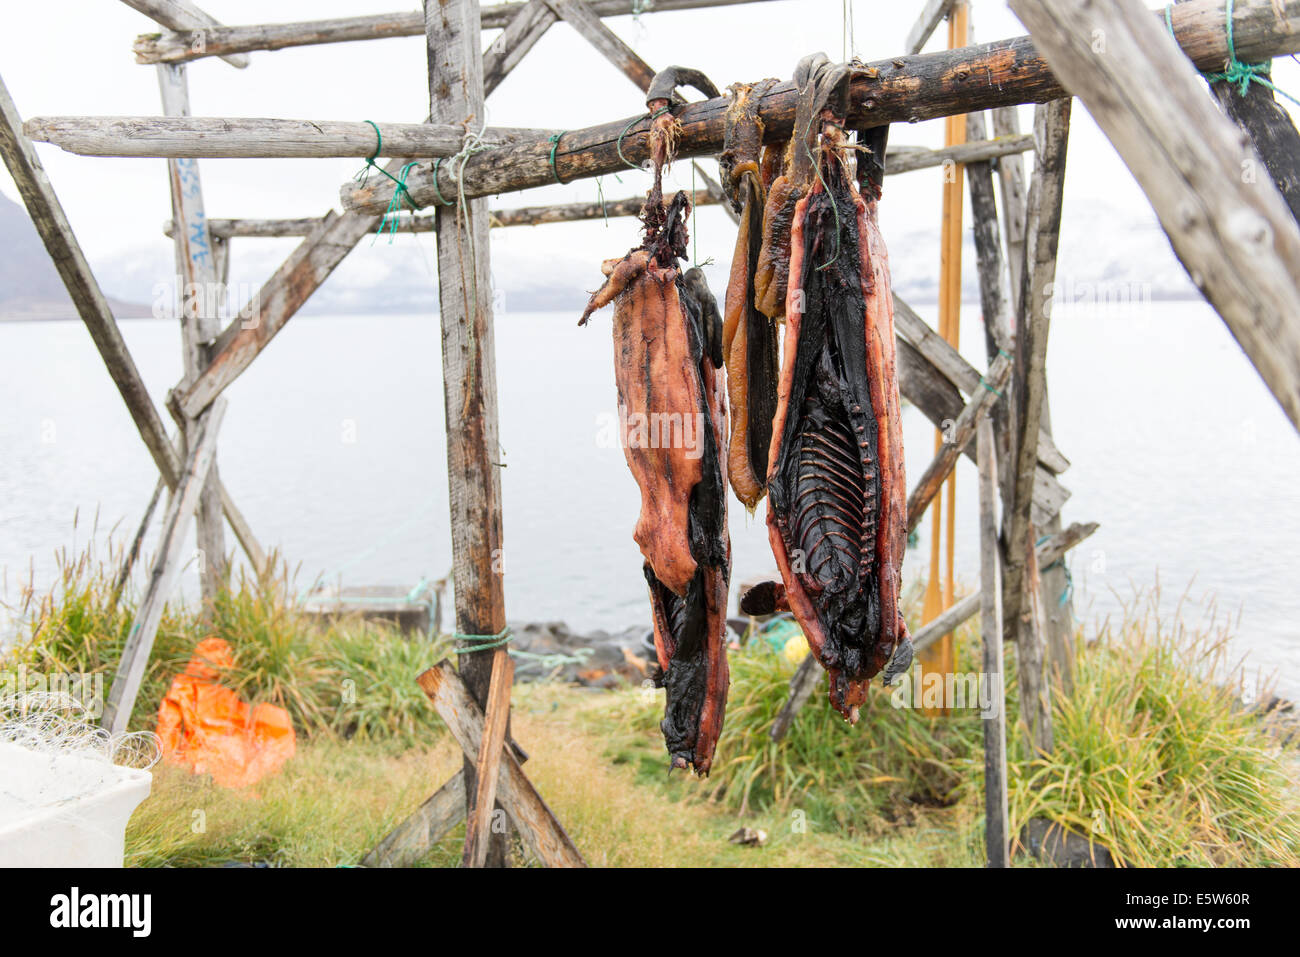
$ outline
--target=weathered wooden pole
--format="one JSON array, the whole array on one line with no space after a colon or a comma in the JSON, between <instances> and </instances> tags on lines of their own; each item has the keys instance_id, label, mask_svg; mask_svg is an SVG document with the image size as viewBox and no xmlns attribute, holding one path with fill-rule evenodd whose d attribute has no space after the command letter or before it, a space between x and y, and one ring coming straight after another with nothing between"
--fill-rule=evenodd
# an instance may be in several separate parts
<instances>
[{"instance_id":1,"label":"weathered wooden pole","mask_svg":"<svg viewBox=\"0 0 1300 957\"><path fill-rule=\"evenodd\" d=\"M1040 581L1045 633L1050 672L1068 692L1073 686L1074 608L1067 571L1063 559L1041 569ZM1004 203L1004 219L1007 235L1007 260L1010 270L1013 310L1018 308L1019 286L1024 264L1025 228L1025 199L1022 157L1010 154L998 160ZM985 165L968 167L971 176L972 204L976 211L976 246L987 254L981 257L981 290L993 287L985 278L985 257L988 268L1001 270L1000 258L995 268L992 260L997 254L997 217L990 169ZM1008 321L1004 319L990 327L987 316L996 303L986 303L986 346L991 360L996 351L1013 349ZM1018 115L1015 108L993 111L994 133L998 137L1019 135ZM1007 457L1010 451L1005 442L1009 433L1004 403L994 413L995 436L1000 442L998 453ZM1049 389L1045 381L1040 433L1051 437ZM1042 535L1053 535L1061 530L1062 520L1058 513L1037 527ZM981 116L970 128L982 138L985 125ZM1010 484L1003 482L1003 506L1010 506ZM990 224L993 231L992 241L982 235L981 223Z\"/></svg>"},{"instance_id":2,"label":"weathered wooden pole","mask_svg":"<svg viewBox=\"0 0 1300 957\"><path fill-rule=\"evenodd\" d=\"M180 225L173 236L178 287L175 301L179 308L185 385L194 382L208 364L207 344L220 332L219 310L224 288L218 286L216 255L208 229L197 161L190 159L168 160L168 169L173 221ZM219 473L215 462L207 475L196 515L200 581L205 621L211 612L211 604L224 581L226 560ZM164 115L185 117L190 112L185 64L160 64L157 69ZM197 417L182 419L182 435L188 448L206 412L201 412Z\"/></svg>"},{"instance_id":3,"label":"weathered wooden pole","mask_svg":"<svg viewBox=\"0 0 1300 957\"><path fill-rule=\"evenodd\" d=\"M993 713L983 715L986 836L988 867L1009 867L1008 834L1008 803L1006 773L1005 684L1003 677L1003 639L1001 622L999 548L996 508L999 498L993 425L986 417L978 425L976 438L979 484L980 573L981 583L980 624L982 643L982 678L992 691Z\"/></svg>"},{"instance_id":4,"label":"weathered wooden pole","mask_svg":"<svg viewBox=\"0 0 1300 957\"><path fill-rule=\"evenodd\" d=\"M1251 138L1270 176L1296 219L1300 222L1300 134L1286 109L1278 103L1272 90L1262 83L1251 82L1244 95L1237 83L1221 80L1211 84L1211 89L1224 110ZM1258 172L1247 167L1242 169L1243 178L1258 178Z\"/></svg>"},{"instance_id":5,"label":"weathered wooden pole","mask_svg":"<svg viewBox=\"0 0 1300 957\"><path fill-rule=\"evenodd\" d=\"M178 44L191 51L203 51L206 47L206 33L213 28L222 29L222 24L188 0L122 0L128 5L166 28L177 32L173 34ZM229 64L238 68L246 68L249 62L247 55L237 52L215 53Z\"/></svg>"},{"instance_id":6,"label":"weathered wooden pole","mask_svg":"<svg viewBox=\"0 0 1300 957\"><path fill-rule=\"evenodd\" d=\"M163 421L134 362L115 319L30 141L22 134L22 122L4 84L0 78L0 152L36 228L70 296L168 489L175 490L183 461L168 438ZM263 570L266 556L223 486L222 506L255 568Z\"/></svg>"},{"instance_id":7,"label":"weathered wooden pole","mask_svg":"<svg viewBox=\"0 0 1300 957\"><path fill-rule=\"evenodd\" d=\"M1029 191L1025 254L1017 324L1011 419L1011 508L1004 517L1005 558L1003 588L1003 623L1006 640L1016 642L1021 709L1034 749L1046 752L1052 748L1050 699L1043 672L1043 639L1027 590L1027 565L1034 552L1037 533L1030 512L1037 455L1034 438L1039 434L1046 387L1046 351L1060 226L1071 101L1067 97L1035 108L1036 163Z\"/></svg>"},{"instance_id":8,"label":"weathered wooden pole","mask_svg":"<svg viewBox=\"0 0 1300 957\"><path fill-rule=\"evenodd\" d=\"M1214 107L1193 67L1165 26L1134 0L1094 0L1086 6L1060 0L1011 0L1012 8L1033 33L1035 41L1065 85L1082 100L1142 186L1190 277L1218 312L1296 428L1300 430L1300 228L1279 191L1263 177L1244 183L1243 164L1261 162L1248 137ZM1244 49L1238 36L1252 17L1290 7L1290 1L1246 0L1234 4L1234 36L1237 55L1246 60L1262 58ZM1181 41L1179 12L1192 4L1176 4L1173 9L1174 32ZM1105 37L1104 51L1095 50L1085 39L1099 32Z\"/></svg>"},{"instance_id":9,"label":"weathered wooden pole","mask_svg":"<svg viewBox=\"0 0 1300 957\"><path fill-rule=\"evenodd\" d=\"M218 430L225 411L225 402L221 399L192 431L192 443L174 494L167 509L149 584L137 610L101 717L101 726L113 734L125 732L147 668L151 651L167 600L174 590L183 564L184 528L199 502L206 478L215 460Z\"/></svg>"},{"instance_id":10,"label":"weathered wooden pole","mask_svg":"<svg viewBox=\"0 0 1300 957\"><path fill-rule=\"evenodd\" d=\"M457 631L463 635L496 636L506 629L503 586L502 507L499 465L498 420L487 202L481 199L435 209L451 525ZM481 128L484 111L479 0L425 0L431 118L434 123L468 123L470 129ZM487 707L493 657L491 651L470 651L459 655L460 676L480 707ZM500 867L509 864L504 833L491 834L485 864ZM467 814L473 815L477 797L474 764L465 761Z\"/></svg>"},{"instance_id":11,"label":"weathered wooden pole","mask_svg":"<svg viewBox=\"0 0 1300 957\"><path fill-rule=\"evenodd\" d=\"M1041 103L1062 97L1067 93L1027 36L965 47L957 50L884 60L867 64L849 83L847 120L854 129L901 121L916 121L1021 103ZM464 165L464 194L471 198L553 183L556 174L565 181L616 172L648 158L648 119L643 114L566 132L557 149L549 140L507 146L471 157ZM1238 55L1255 59L1300 51L1300 0L1251 0L1246 10L1239 3L1235 37ZM1195 0L1175 6L1172 15L1179 42L1190 58L1204 69L1220 69L1227 50L1220 0ZM682 159L719 153L723 146L729 98L718 97L685 105L676 115L682 130L675 154ZM798 93L791 81L774 85L763 97L759 108L766 142L786 141L793 129ZM460 163L439 165L435 190L432 163L413 170L405 183L418 204L431 204L457 190ZM344 208L383 213L392 197L392 183L373 181L367 185L345 184L340 192ZM1163 25L1163 15L1147 11L1151 23Z\"/></svg>"}]
</instances>

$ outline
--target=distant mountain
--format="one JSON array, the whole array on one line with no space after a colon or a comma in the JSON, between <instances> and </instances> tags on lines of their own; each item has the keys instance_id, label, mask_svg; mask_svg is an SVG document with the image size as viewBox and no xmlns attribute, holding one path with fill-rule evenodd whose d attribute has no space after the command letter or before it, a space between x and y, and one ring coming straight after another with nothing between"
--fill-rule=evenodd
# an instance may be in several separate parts
<instances>
[{"instance_id":1,"label":"distant mountain","mask_svg":"<svg viewBox=\"0 0 1300 957\"><path fill-rule=\"evenodd\" d=\"M77 318L77 312L31 220L23 207L0 194L0 275L0 321ZM152 313L148 306L123 302L110 298L109 302L118 318L147 317Z\"/></svg>"}]
</instances>

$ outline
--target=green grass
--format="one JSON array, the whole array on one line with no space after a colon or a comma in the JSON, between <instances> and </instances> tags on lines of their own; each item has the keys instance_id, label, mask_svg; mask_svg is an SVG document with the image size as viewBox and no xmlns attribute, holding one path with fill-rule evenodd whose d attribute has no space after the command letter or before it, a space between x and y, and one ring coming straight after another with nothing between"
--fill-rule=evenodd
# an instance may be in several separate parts
<instances>
[{"instance_id":1,"label":"green grass","mask_svg":"<svg viewBox=\"0 0 1300 957\"><path fill-rule=\"evenodd\" d=\"M981 723L974 710L936 719L892 704L890 691L874 686L856 727L847 725L826 703L824 682L778 746L766 734L785 699L794 665L764 641L731 654L732 683L725 728L709 780L669 772L660 732L664 692L638 688L601 692L547 684L516 686L513 733L531 755L527 771L592 864L615 866L874 866L980 866L984 863ZM408 640L390 629L350 619L323 626L295 610L291 578L283 569L262 580L240 579L218 597L206 625L191 608L168 607L131 726L151 730L159 702L201 638L215 634L230 642L238 663L223 679L249 699L288 708L299 734L299 753L276 775L237 792L173 766L156 767L153 795L134 815L128 833L128 862L142 866L214 865L233 861L325 866L354 864L461 764L459 756L413 677L448 654L448 644ZM1129 865L1300 866L1300 822L1294 749L1284 751L1256 713L1242 704L1243 674L1227 662L1223 635L1158 618L1153 597L1077 651L1074 692L1054 695L1055 748L1050 756L1031 756L1017 718L1014 654L1008 651L1009 789L1012 834L1035 816L1085 834ZM113 674L134 611L134 595L112 603L113 552L102 560L89 553L61 557L59 578L47 593L28 592L20 610L23 640L0 671L21 662L40 669ZM959 670L978 671L978 637L971 625L959 631ZM741 825L765 830L769 842L762 848L736 846L727 839ZM459 843L453 833L421 863L455 866Z\"/></svg>"}]
</instances>

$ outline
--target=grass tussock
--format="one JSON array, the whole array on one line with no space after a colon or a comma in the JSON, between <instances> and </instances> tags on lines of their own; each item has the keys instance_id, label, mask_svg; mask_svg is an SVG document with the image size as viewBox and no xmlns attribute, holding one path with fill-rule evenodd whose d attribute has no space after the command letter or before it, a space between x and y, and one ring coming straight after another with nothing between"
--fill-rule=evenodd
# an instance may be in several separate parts
<instances>
[{"instance_id":1,"label":"grass tussock","mask_svg":"<svg viewBox=\"0 0 1300 957\"><path fill-rule=\"evenodd\" d=\"M526 770L592 864L608 866L706 866L796 865L983 866L983 736L978 710L959 710L939 719L896 704L893 690L875 686L854 728L829 709L823 684L778 745L767 737L796 667L777 646L755 640L731 656L732 681L725 728L709 780L669 772L659 729L664 693L647 687L596 692L549 684L516 686L512 733L532 756ZM168 606L132 720L134 728L152 729L159 701L200 640L213 634L229 641L238 663L223 679L248 699L286 707L300 735L298 754L276 775L237 792L173 766L156 767L153 795L134 815L128 832L127 861L142 866L248 863L327 866L355 864L460 765L460 757L413 677L450 653L445 641L423 642L356 619L321 625L296 608L289 574L283 568L261 580L242 578L219 595L206 620L192 609ZM1087 837L1130 866L1300 866L1300 817L1294 748L1285 750L1251 706L1240 664L1228 660L1224 633L1160 617L1155 593L1089 643L1079 635L1073 691L1054 693L1055 748L1050 755L1030 754L1018 717L1014 651L1007 650L1010 824L1014 835L1032 818L1044 818ZM60 560L58 580L46 594L28 590L19 611L20 640L0 667L102 674L109 685L132 621L137 595L114 599L115 552L102 561L89 551ZM979 636L971 624L958 633L958 670L979 672ZM459 828L420 863L453 866L459 861ZM738 846L727 839L741 824L767 832L765 847Z\"/></svg>"},{"instance_id":2,"label":"grass tussock","mask_svg":"<svg viewBox=\"0 0 1300 957\"><path fill-rule=\"evenodd\" d=\"M257 579L244 575L217 595L206 621L196 610L172 602L166 606L130 723L131 729L152 730L158 708L173 678L184 670L197 643L208 636L220 637L230 644L236 663L221 679L251 702L267 702L287 709L299 734L386 741L402 747L425 743L442 728L412 677L437 662L452 651L448 640L412 641L386 625L347 617L325 625L300 611L287 567L272 559L270 573ZM105 690L110 685L130 630L139 596L128 590L118 598L113 585L121 555L111 549L105 559L88 549L77 555L59 554L57 581L47 592L27 587L16 611L19 630L14 647L0 662L0 668L26 667L44 673L102 674Z\"/></svg>"}]
</instances>

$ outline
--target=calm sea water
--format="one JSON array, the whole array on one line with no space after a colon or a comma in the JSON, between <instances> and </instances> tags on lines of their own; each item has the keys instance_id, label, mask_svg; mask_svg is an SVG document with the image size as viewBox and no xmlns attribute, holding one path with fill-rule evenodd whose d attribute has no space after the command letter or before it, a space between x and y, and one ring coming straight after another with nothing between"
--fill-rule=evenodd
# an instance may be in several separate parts
<instances>
[{"instance_id":1,"label":"calm sea water","mask_svg":"<svg viewBox=\"0 0 1300 957\"><path fill-rule=\"evenodd\" d=\"M1102 529L1071 556L1077 612L1091 628L1157 580L1168 610L1187 592L1186 615L1200 621L1211 605L1235 620L1236 648L1292 695L1300 694L1300 481L1300 440L1217 317L1202 302L1056 310L1049 359L1053 425L1058 443L1073 464L1062 480L1074 492L1064 511L1066 521L1098 520ZM318 575L352 584L412 584L450 569L444 422L436 316L303 318L293 321L230 392L219 461L223 478L265 545L278 547L306 586ZM497 341L505 515L507 608L512 619L564 619L577 628L621 628L648 619L639 552L630 538L639 497L618 449L600 447L601 418L615 409L608 313L579 330L573 315L512 313L499 318ZM97 513L99 535L131 536L156 479L152 464L81 323L0 324L0 564L10 601L22 581L52 582L56 548L85 544ZM123 332L158 403L180 374L179 336L170 322L126 321ZM773 566L762 519L732 502L733 582L761 575ZM964 583L977 581L974 468L959 465L957 569ZM933 429L915 409L904 410L909 474L919 475L933 450ZM968 308L962 342L973 361L982 346L976 308ZM920 547L909 554L908 577L925 574L928 554L923 528ZM190 572L183 587L192 596L198 577Z\"/></svg>"}]
</instances>

